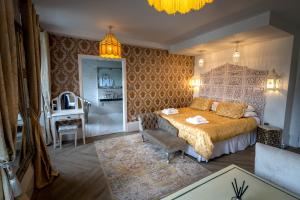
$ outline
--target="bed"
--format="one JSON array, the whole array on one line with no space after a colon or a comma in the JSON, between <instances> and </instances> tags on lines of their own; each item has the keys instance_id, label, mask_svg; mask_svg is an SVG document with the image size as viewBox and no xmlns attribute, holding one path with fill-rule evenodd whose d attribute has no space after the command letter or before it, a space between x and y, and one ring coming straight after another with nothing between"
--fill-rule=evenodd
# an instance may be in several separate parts
<instances>
[{"instance_id":1,"label":"bed","mask_svg":"<svg viewBox=\"0 0 300 200\"><path fill-rule=\"evenodd\" d=\"M235 119L228 117L217 115L212 105L207 105L212 102L207 101L206 104L199 104L199 109L192 109L191 106L195 99L189 107L179 109L179 113L172 115L159 114L179 130L179 136L187 141L189 145L186 153L194 157L199 161L205 161L225 154L234 153L243 150L250 145L256 144L256 126L263 120L265 103L265 82L269 71L253 69L243 66L241 66L227 63L200 74L201 84L199 88L199 92L196 96L212 100L214 102L227 102L250 105L255 109L256 117L247 117L246 119L244 115ZM195 125L185 122L186 118L195 116L198 115L205 117L210 123L201 125ZM209 107L204 110L205 105ZM222 110L226 112L227 109Z\"/></svg>"},{"instance_id":2,"label":"bed","mask_svg":"<svg viewBox=\"0 0 300 200\"><path fill-rule=\"evenodd\" d=\"M199 88L199 92L196 96L208 98L218 102L242 102L253 107L257 115L257 121L253 118L232 119L218 116L212 111L197 111L187 108L179 109L179 115L160 115L172 123L176 127L180 130L179 137L183 137L190 144L186 152L188 154L194 157L199 161L208 161L208 160L225 154L234 153L238 151L243 150L248 146L254 144L256 140L256 127L259 121L263 121L265 102L265 82L269 71L253 69L246 66L242 66L226 63L201 73L200 72L201 85ZM192 134L189 135L206 135L201 133L201 129L210 129L204 125L194 126L185 122L185 118L194 115L201 115L208 119L210 125L218 124L219 133L211 137L207 136L201 136L204 138L202 144L195 145L196 139L189 138L188 129ZM234 132L229 127L234 127L238 126ZM240 128L238 124L244 124Z\"/></svg>"},{"instance_id":3,"label":"bed","mask_svg":"<svg viewBox=\"0 0 300 200\"><path fill-rule=\"evenodd\" d=\"M208 160L219 156L223 154L235 153L235 152L243 150L250 145L254 144L256 140L256 130L258 121L254 118L246 118L234 119L217 115L214 111L203 111L187 107L178 109L179 113L172 115L167 115L160 112L159 115L167 120L175 127L179 130L178 136L186 140L189 146L185 152L200 161L208 161ZM192 117L198 115L205 117L210 122L207 124L196 125L186 122L187 117Z\"/></svg>"},{"instance_id":4,"label":"bed","mask_svg":"<svg viewBox=\"0 0 300 200\"><path fill-rule=\"evenodd\" d=\"M241 134L230 139L214 143L214 148L211 155L209 159L204 158L204 157L197 153L191 145L189 145L185 152L187 154L197 159L198 163L203 161L207 162L212 159L219 157L225 154L229 154L244 150L249 146L255 145L256 141L256 131L252 131L250 132Z\"/></svg>"}]
</instances>

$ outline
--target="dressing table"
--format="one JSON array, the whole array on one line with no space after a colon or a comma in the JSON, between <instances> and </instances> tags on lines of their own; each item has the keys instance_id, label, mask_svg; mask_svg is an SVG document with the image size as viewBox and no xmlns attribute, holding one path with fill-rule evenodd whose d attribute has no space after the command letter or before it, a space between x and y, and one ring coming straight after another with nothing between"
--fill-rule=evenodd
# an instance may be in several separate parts
<instances>
[{"instance_id":1,"label":"dressing table","mask_svg":"<svg viewBox=\"0 0 300 200\"><path fill-rule=\"evenodd\" d=\"M69 91L66 91L61 93L58 97L52 99L51 104L52 110L50 116L51 125L51 129L53 137L54 149L56 148L57 142L56 140L57 134L56 122L61 121L69 121L73 120L80 119L82 124L82 132L83 142L85 145L85 119L84 115L83 102L82 98L78 97L74 93Z\"/></svg>"}]
</instances>

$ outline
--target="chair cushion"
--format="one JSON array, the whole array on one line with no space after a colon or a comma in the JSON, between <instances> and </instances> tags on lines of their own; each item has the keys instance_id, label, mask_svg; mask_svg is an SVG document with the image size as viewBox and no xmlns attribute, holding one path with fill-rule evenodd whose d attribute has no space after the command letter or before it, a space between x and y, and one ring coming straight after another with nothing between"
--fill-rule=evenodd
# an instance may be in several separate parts
<instances>
[{"instance_id":1,"label":"chair cushion","mask_svg":"<svg viewBox=\"0 0 300 200\"><path fill-rule=\"evenodd\" d=\"M182 139L167 132L161 129L148 129L141 133L153 142L159 145L170 153L179 150L185 150L186 146L187 146L186 142Z\"/></svg>"},{"instance_id":2,"label":"chair cushion","mask_svg":"<svg viewBox=\"0 0 300 200\"><path fill-rule=\"evenodd\" d=\"M75 130L79 127L76 125L61 125L63 126L59 126L58 131L59 132L70 131L71 130Z\"/></svg>"}]
</instances>

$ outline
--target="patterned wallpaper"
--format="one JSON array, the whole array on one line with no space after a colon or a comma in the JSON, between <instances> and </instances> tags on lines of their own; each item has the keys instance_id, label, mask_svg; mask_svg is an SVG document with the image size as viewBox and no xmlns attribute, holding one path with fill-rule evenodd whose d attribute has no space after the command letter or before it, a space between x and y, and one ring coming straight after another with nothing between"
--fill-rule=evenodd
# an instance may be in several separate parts
<instances>
[{"instance_id":1,"label":"patterned wallpaper","mask_svg":"<svg viewBox=\"0 0 300 200\"><path fill-rule=\"evenodd\" d=\"M126 58L127 78L127 97L128 121L135 121L138 114L157 110L169 107L183 107L190 104L193 96L193 92L188 83L194 73L194 57L188 56L170 54L165 50L153 49L127 45L122 45L122 57ZM60 92L67 90L72 91L79 96L78 54L94 55L98 55L98 41L87 40L49 34L51 69L51 84L52 98L58 96Z\"/></svg>"},{"instance_id":2,"label":"patterned wallpaper","mask_svg":"<svg viewBox=\"0 0 300 200\"><path fill-rule=\"evenodd\" d=\"M265 104L265 96L264 92L265 88L265 83L267 76L268 72L267 71L251 69L247 67L229 64L226 64L215 68L208 72L201 74L202 85L200 88L200 96L208 97L217 100L222 101L226 101L243 102L253 106L256 110L257 114L263 119L263 115Z\"/></svg>"}]
</instances>

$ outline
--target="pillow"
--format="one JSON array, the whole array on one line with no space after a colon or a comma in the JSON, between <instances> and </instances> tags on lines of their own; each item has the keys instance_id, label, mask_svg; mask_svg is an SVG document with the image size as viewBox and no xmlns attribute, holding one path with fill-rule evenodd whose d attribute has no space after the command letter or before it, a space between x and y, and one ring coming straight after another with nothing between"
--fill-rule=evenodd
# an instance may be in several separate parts
<instances>
[{"instance_id":1,"label":"pillow","mask_svg":"<svg viewBox=\"0 0 300 200\"><path fill-rule=\"evenodd\" d=\"M256 112L252 112L251 110L251 112L247 111L247 108L244 114L244 117L247 117L245 118L250 117L256 117L257 115L257 113Z\"/></svg>"},{"instance_id":2,"label":"pillow","mask_svg":"<svg viewBox=\"0 0 300 200\"><path fill-rule=\"evenodd\" d=\"M249 105L248 105L245 111L246 112L255 112L255 108L253 106Z\"/></svg>"},{"instance_id":3,"label":"pillow","mask_svg":"<svg viewBox=\"0 0 300 200\"><path fill-rule=\"evenodd\" d=\"M198 98L194 98L193 101L190 106L192 108L204 111L210 110L212 102L212 100L207 98L196 97Z\"/></svg>"},{"instance_id":4,"label":"pillow","mask_svg":"<svg viewBox=\"0 0 300 200\"><path fill-rule=\"evenodd\" d=\"M260 123L260 119L257 117L252 117L256 120L257 124L258 126Z\"/></svg>"},{"instance_id":5,"label":"pillow","mask_svg":"<svg viewBox=\"0 0 300 200\"><path fill-rule=\"evenodd\" d=\"M211 108L212 111L216 112L217 108L217 107L219 104L219 102L213 102Z\"/></svg>"},{"instance_id":6,"label":"pillow","mask_svg":"<svg viewBox=\"0 0 300 200\"><path fill-rule=\"evenodd\" d=\"M244 116L245 110L247 106L245 104L239 103L224 102L220 102L217 108L216 114L222 116L238 119Z\"/></svg>"}]
</instances>

